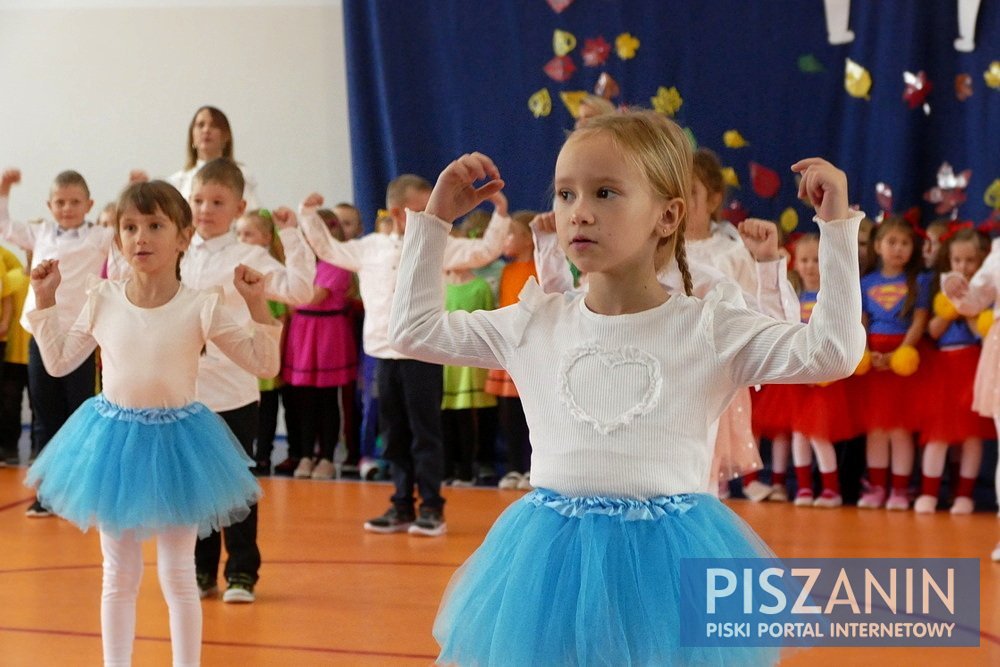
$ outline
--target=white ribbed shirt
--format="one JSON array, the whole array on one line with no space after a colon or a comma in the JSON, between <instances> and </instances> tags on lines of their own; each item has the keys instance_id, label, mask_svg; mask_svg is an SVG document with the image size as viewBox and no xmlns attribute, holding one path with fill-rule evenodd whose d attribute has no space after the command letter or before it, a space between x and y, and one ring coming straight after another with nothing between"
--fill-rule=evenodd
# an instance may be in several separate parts
<instances>
[{"instance_id":1,"label":"white ribbed shirt","mask_svg":"<svg viewBox=\"0 0 1000 667\"><path fill-rule=\"evenodd\" d=\"M820 265L825 284L809 324L781 322L748 310L737 287L721 284L704 299L674 294L661 306L636 314L605 316L589 311L582 296L546 295L530 280L516 305L492 311L442 313L441 263L450 225L425 214L410 214L391 319L390 340L405 354L431 362L507 369L518 387L532 438L532 484L572 496L602 495L639 498L703 491L712 456L707 430L739 388L766 382L823 382L852 374L864 350L856 245L859 217L821 224Z\"/></svg>"},{"instance_id":2,"label":"white ribbed shirt","mask_svg":"<svg viewBox=\"0 0 1000 667\"><path fill-rule=\"evenodd\" d=\"M344 242L336 240L316 213L317 207L300 209L299 223L309 243L319 258L328 263L358 274L360 295L364 304L363 345L365 352L372 357L384 359L404 359L408 357L393 348L388 341L389 314L396 285L403 240L401 235L373 233ZM494 213L482 239L448 237L443 252L443 267L445 271L457 271L474 269L489 264L500 256L511 218Z\"/></svg>"},{"instance_id":3,"label":"white ribbed shirt","mask_svg":"<svg viewBox=\"0 0 1000 667\"><path fill-rule=\"evenodd\" d=\"M181 276L184 284L195 289L207 290L223 288L223 306L234 321L244 325L251 321L250 312L233 284L233 273L236 266L242 263L266 275L266 298L295 305L307 303L312 299L315 274L315 257L304 240L298 228L280 230L279 235L285 251L286 262L283 266L262 247L239 242L232 232L207 240L196 233L181 262ZM259 401L259 387L256 376L237 365L213 343L209 343L199 365L197 399L216 412L232 410Z\"/></svg>"},{"instance_id":4,"label":"white ribbed shirt","mask_svg":"<svg viewBox=\"0 0 1000 667\"><path fill-rule=\"evenodd\" d=\"M49 259L58 259L62 279L56 293L56 298L62 306L58 312L64 326L67 330L76 319L86 300L87 276L100 276L114 238L114 229L87 222L73 230L64 230L54 221L46 220L36 224L10 220L8 210L8 197L0 197L0 237L32 253L32 263L28 272L41 261ZM26 315L36 309L34 290L30 288L24 304L20 323L25 330L31 332L31 326Z\"/></svg>"}]
</instances>

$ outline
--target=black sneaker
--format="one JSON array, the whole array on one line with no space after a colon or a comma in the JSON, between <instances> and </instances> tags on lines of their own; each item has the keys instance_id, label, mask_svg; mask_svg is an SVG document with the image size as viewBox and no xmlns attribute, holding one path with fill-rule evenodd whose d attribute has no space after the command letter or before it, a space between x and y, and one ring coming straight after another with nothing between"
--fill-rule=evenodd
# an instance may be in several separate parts
<instances>
[{"instance_id":1,"label":"black sneaker","mask_svg":"<svg viewBox=\"0 0 1000 667\"><path fill-rule=\"evenodd\" d=\"M435 537L443 535L446 531L446 525L442 510L434 508L420 507L420 517L408 528L409 534L416 535Z\"/></svg>"},{"instance_id":2,"label":"black sneaker","mask_svg":"<svg viewBox=\"0 0 1000 667\"><path fill-rule=\"evenodd\" d=\"M25 515L30 518L44 518L52 516L52 512L41 504L39 500L36 499L27 509Z\"/></svg>"},{"instance_id":3,"label":"black sneaker","mask_svg":"<svg viewBox=\"0 0 1000 667\"><path fill-rule=\"evenodd\" d=\"M247 574L234 574L229 577L227 588L223 595L223 601L227 603L251 603L255 601L254 587L255 583L253 577Z\"/></svg>"},{"instance_id":4,"label":"black sneaker","mask_svg":"<svg viewBox=\"0 0 1000 667\"><path fill-rule=\"evenodd\" d=\"M267 461L257 461L254 467L251 468L252 474L257 477L268 477L271 473L271 464L269 460Z\"/></svg>"},{"instance_id":5,"label":"black sneaker","mask_svg":"<svg viewBox=\"0 0 1000 667\"><path fill-rule=\"evenodd\" d=\"M392 507L381 516L366 521L364 525L366 531L385 534L401 532L405 532L411 528L416 517L412 511L406 512L400 512L396 507Z\"/></svg>"},{"instance_id":6,"label":"black sneaker","mask_svg":"<svg viewBox=\"0 0 1000 667\"><path fill-rule=\"evenodd\" d=\"M199 592L199 597L202 599L213 597L217 597L219 592L215 576L204 572L196 572L196 579Z\"/></svg>"}]
</instances>

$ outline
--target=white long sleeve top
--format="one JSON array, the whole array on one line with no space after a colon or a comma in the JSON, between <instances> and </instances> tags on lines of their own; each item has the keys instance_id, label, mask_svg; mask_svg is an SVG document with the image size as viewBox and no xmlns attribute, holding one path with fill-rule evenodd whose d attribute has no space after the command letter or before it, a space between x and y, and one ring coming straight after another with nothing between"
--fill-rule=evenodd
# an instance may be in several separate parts
<instances>
[{"instance_id":1,"label":"white long sleeve top","mask_svg":"<svg viewBox=\"0 0 1000 667\"><path fill-rule=\"evenodd\" d=\"M634 315L604 316L589 311L582 295L545 294L530 280L516 305L492 311L443 313L440 268L450 226L427 214L411 214L390 322L390 341L406 354L431 362L506 369L518 386L533 444L532 483L571 496L603 495L639 498L703 491L712 455L706 432L739 388L766 382L822 382L844 377L854 371L865 347L855 243L860 216L821 224L820 262L825 284L809 324L781 322L748 310L737 287L722 284L703 299L674 293L663 305Z\"/></svg>"},{"instance_id":2,"label":"white long sleeve top","mask_svg":"<svg viewBox=\"0 0 1000 667\"><path fill-rule=\"evenodd\" d=\"M196 400L196 380L201 349L207 342L221 350L247 373L273 376L280 368L280 323L241 325L233 320L223 305L221 290L201 291L182 286L170 301L158 308L142 308L130 303L125 294L125 282L92 280L79 315L71 327L65 327L60 312L63 304L29 313L45 367L53 376L62 376L76 368L98 346L102 347L102 391L111 403L130 408L177 408Z\"/></svg>"},{"instance_id":3,"label":"white long sleeve top","mask_svg":"<svg viewBox=\"0 0 1000 667\"><path fill-rule=\"evenodd\" d=\"M964 299L958 299L952 294L946 292L946 296L952 301L959 313L970 317L975 316L986 309L992 307L995 319L1000 317L1000 302L997 297L1000 292L1000 238L993 239L990 252L980 267L969 282L969 289Z\"/></svg>"},{"instance_id":4,"label":"white long sleeve top","mask_svg":"<svg viewBox=\"0 0 1000 667\"><path fill-rule=\"evenodd\" d=\"M315 206L300 209L300 224L310 245L321 260L358 274L360 295L364 304L363 345L365 352L372 357L384 359L404 359L408 357L392 347L388 340L389 315L395 290L403 240L399 234L387 234L372 233L357 239L341 242L334 238L317 214ZM481 239L447 237L443 256L443 271L458 271L474 269L489 264L500 256L511 221L509 217L494 213Z\"/></svg>"},{"instance_id":5,"label":"white long sleeve top","mask_svg":"<svg viewBox=\"0 0 1000 667\"><path fill-rule=\"evenodd\" d=\"M284 266L270 255L265 248L239 242L232 232L207 240L196 234L181 261L181 278L185 285L195 289L207 290L223 288L222 304L232 319L243 326L251 321L250 312L233 284L233 271L240 263L266 275L266 298L295 305L307 303L312 299L315 274L315 258L297 227L278 231L287 257ZM259 387L256 374L247 371L235 363L211 341L199 364L197 398L215 412L232 410L259 401Z\"/></svg>"},{"instance_id":6,"label":"white long sleeve top","mask_svg":"<svg viewBox=\"0 0 1000 667\"><path fill-rule=\"evenodd\" d=\"M72 325L84 304L88 276L100 276L113 242L114 230L88 222L75 229L62 229L55 221L47 220L40 223L30 223L10 220L8 210L8 197L0 197L0 237L32 253L32 263L28 271L43 260L58 259L62 280L57 290L56 298L63 306L59 312L66 330ZM31 332L31 324L26 315L36 309L34 291L29 289L22 312L20 323L25 330Z\"/></svg>"}]
</instances>

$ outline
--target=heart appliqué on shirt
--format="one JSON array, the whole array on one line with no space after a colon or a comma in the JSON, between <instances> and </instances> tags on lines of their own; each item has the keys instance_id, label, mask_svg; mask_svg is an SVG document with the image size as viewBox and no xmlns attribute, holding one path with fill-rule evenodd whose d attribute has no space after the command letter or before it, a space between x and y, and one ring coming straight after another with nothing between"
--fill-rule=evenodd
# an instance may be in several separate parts
<instances>
[{"instance_id":1,"label":"heart appliqu\u00e9 on shirt","mask_svg":"<svg viewBox=\"0 0 1000 667\"><path fill-rule=\"evenodd\" d=\"M600 433L605 435L653 409L658 402L662 388L662 377L660 363L656 358L630 345L613 352L596 343L588 343L564 352L558 375L558 392L562 401L568 408L575 419L590 424Z\"/></svg>"}]
</instances>

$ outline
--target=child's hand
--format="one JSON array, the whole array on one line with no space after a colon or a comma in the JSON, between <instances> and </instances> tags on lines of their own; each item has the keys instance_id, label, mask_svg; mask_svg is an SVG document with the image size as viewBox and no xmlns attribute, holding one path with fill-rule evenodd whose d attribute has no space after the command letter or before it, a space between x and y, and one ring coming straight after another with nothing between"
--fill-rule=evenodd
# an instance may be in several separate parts
<instances>
[{"instance_id":1,"label":"child's hand","mask_svg":"<svg viewBox=\"0 0 1000 667\"><path fill-rule=\"evenodd\" d=\"M243 264L239 264L234 270L234 284L238 293L249 303L256 301L261 301L264 299L265 277L264 275Z\"/></svg>"},{"instance_id":2,"label":"child's hand","mask_svg":"<svg viewBox=\"0 0 1000 667\"><path fill-rule=\"evenodd\" d=\"M966 297L969 290L969 284L966 278L959 272L952 271L941 276L941 290L950 301L955 302L960 301Z\"/></svg>"},{"instance_id":3,"label":"child's hand","mask_svg":"<svg viewBox=\"0 0 1000 667\"><path fill-rule=\"evenodd\" d=\"M555 217L554 212L550 211L549 212L539 213L530 221L529 226L538 233L545 233L547 234L556 233Z\"/></svg>"},{"instance_id":4,"label":"child's hand","mask_svg":"<svg viewBox=\"0 0 1000 667\"><path fill-rule=\"evenodd\" d=\"M425 212L449 223L473 209L480 203L498 193L504 186L498 170L490 158L478 152L464 155L451 163L442 171L432 191ZM487 179L489 180L477 189L474 183Z\"/></svg>"},{"instance_id":5,"label":"child's hand","mask_svg":"<svg viewBox=\"0 0 1000 667\"><path fill-rule=\"evenodd\" d=\"M317 193L311 193L300 203L300 209L305 208L315 207L317 208L323 205L324 199L322 195Z\"/></svg>"},{"instance_id":6,"label":"child's hand","mask_svg":"<svg viewBox=\"0 0 1000 667\"><path fill-rule=\"evenodd\" d=\"M295 214L289 207L280 207L272 212L272 218L276 226L279 230L284 229L290 229L296 227L297 223L297 219Z\"/></svg>"},{"instance_id":7,"label":"child's hand","mask_svg":"<svg viewBox=\"0 0 1000 667\"><path fill-rule=\"evenodd\" d=\"M494 204L496 213L502 217L508 217L509 210L507 197L501 192L497 192L488 199Z\"/></svg>"},{"instance_id":8,"label":"child's hand","mask_svg":"<svg viewBox=\"0 0 1000 667\"><path fill-rule=\"evenodd\" d=\"M12 168L4 170L0 176L0 196L8 196L12 185L17 184L21 181L21 173L19 169Z\"/></svg>"},{"instance_id":9,"label":"child's hand","mask_svg":"<svg viewBox=\"0 0 1000 667\"><path fill-rule=\"evenodd\" d=\"M139 169L134 169L129 172L128 184L145 183L150 180L147 172L143 170Z\"/></svg>"},{"instance_id":10,"label":"child's hand","mask_svg":"<svg viewBox=\"0 0 1000 667\"><path fill-rule=\"evenodd\" d=\"M769 262L779 259L778 233L776 224L770 221L752 218L748 218L739 224L739 232L744 243L757 262Z\"/></svg>"},{"instance_id":11,"label":"child's hand","mask_svg":"<svg viewBox=\"0 0 1000 667\"><path fill-rule=\"evenodd\" d=\"M822 220L829 221L845 219L850 215L848 199L846 174L822 158L807 158L792 165L791 170L801 175L798 196L810 202Z\"/></svg>"},{"instance_id":12,"label":"child's hand","mask_svg":"<svg viewBox=\"0 0 1000 667\"><path fill-rule=\"evenodd\" d=\"M56 290L61 281L61 276L58 266L58 260L44 260L32 269L30 276L31 286L35 293L36 305L39 309L51 307L56 303L55 298Z\"/></svg>"},{"instance_id":13,"label":"child's hand","mask_svg":"<svg viewBox=\"0 0 1000 667\"><path fill-rule=\"evenodd\" d=\"M885 353L872 351L870 354L872 367L877 370L884 370L889 367L889 363L892 353Z\"/></svg>"}]
</instances>

